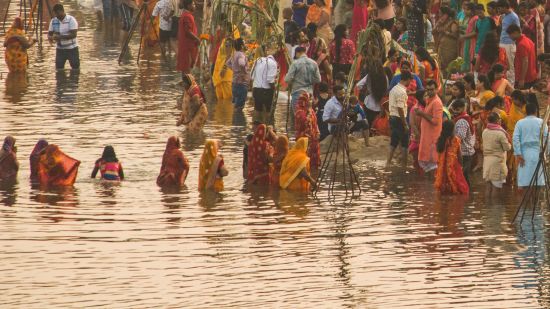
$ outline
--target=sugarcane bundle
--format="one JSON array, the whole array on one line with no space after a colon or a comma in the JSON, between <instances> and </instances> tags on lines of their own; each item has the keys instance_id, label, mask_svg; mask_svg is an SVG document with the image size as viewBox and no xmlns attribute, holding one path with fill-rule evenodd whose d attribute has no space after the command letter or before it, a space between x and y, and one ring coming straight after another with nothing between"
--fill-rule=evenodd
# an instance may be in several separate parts
<instances>
[{"instance_id":1,"label":"sugarcane bundle","mask_svg":"<svg viewBox=\"0 0 550 309\"><path fill-rule=\"evenodd\" d=\"M368 26L365 30L359 32L358 36L357 49L358 53L361 53L363 60L365 67L366 65L367 70L376 66L377 63L384 63L386 60L386 51L384 42L382 34L382 30L379 25L371 21Z\"/></svg>"}]
</instances>

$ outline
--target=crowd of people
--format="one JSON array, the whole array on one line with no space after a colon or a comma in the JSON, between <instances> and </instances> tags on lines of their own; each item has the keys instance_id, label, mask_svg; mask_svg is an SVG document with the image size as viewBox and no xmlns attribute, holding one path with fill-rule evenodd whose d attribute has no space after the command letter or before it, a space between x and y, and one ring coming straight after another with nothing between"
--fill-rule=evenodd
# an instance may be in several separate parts
<instances>
[{"instance_id":1,"label":"crowd of people","mask_svg":"<svg viewBox=\"0 0 550 309\"><path fill-rule=\"evenodd\" d=\"M367 148L373 135L389 135L387 166L395 165L398 153L405 167L410 157L419 174L434 178L435 188L442 193L469 194L473 172L480 170L490 191L502 188L504 184L521 188L528 186L535 172L541 146L539 132L549 133L542 120L537 94L546 91L548 77L542 74L545 70L544 51L550 51L550 5L544 0L451 1L403 0L339 0L293 0L291 6L280 8L285 45L274 48L257 41L254 54L249 51L253 39L246 19L241 25L231 25L224 14L213 34L200 34L195 19L195 0L150 0L151 18L158 18L159 39L165 50L176 53L176 70L182 73L182 113L177 125L185 124L189 130L201 130L208 118L206 97L192 73L199 69L199 46L202 39L210 42L211 83L218 100L231 100L237 111L247 104L249 90L252 95L256 121L252 133L247 137L243 159L243 176L250 183L307 190L315 184L313 176L321 164L320 142L348 125L348 131L360 135ZM62 68L66 60L78 69L77 22L56 5L48 37L57 43L56 67ZM199 187L221 190L226 170L216 141L210 140L206 143L199 171ZM182 185L188 175L189 164L179 149L179 141L172 137L168 142L157 183ZM275 132L269 124L279 84L288 91L296 143L289 151L289 136ZM11 71L21 69L28 48L34 43L22 34L21 20L16 20L5 38L6 60ZM384 45L380 59L369 59L365 50L358 50L359 32L373 26ZM99 171L104 176L123 179L123 173L112 148L106 149L103 158L96 163L94 175ZM1 159L15 161L13 139L6 139ZM129 0L119 4L123 24L127 29L130 23L126 15L133 10ZM538 185L545 185L541 171ZM104 8L104 16L113 10Z\"/></svg>"}]
</instances>

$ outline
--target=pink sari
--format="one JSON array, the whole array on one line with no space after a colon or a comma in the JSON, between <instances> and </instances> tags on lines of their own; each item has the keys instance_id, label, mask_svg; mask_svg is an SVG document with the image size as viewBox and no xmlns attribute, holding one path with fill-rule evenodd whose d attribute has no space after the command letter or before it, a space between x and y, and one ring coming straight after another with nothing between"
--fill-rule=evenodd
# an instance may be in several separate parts
<instances>
[{"instance_id":1,"label":"pink sari","mask_svg":"<svg viewBox=\"0 0 550 309\"><path fill-rule=\"evenodd\" d=\"M358 32L365 29L367 25L368 21L368 7L364 1L365 0L354 0L354 4L352 17L352 21L351 34L350 39L355 42L357 42L357 38Z\"/></svg>"}]
</instances>

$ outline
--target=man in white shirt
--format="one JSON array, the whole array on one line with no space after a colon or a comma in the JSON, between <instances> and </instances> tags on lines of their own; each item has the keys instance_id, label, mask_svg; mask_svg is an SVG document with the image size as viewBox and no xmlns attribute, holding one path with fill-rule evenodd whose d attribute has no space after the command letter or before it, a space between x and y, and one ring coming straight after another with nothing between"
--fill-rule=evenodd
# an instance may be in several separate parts
<instances>
[{"instance_id":1,"label":"man in white shirt","mask_svg":"<svg viewBox=\"0 0 550 309\"><path fill-rule=\"evenodd\" d=\"M389 94L389 121L391 132L390 150L387 161L386 166L389 167L393 158L396 148L400 144L402 148L403 161L406 166L407 161L409 137L409 130L406 118L407 114L407 99L408 101L407 88L413 78L411 72L402 72L400 82L394 87L392 89Z\"/></svg>"},{"instance_id":2,"label":"man in white shirt","mask_svg":"<svg viewBox=\"0 0 550 309\"><path fill-rule=\"evenodd\" d=\"M171 53L171 48L170 39L172 32L172 23L171 18L174 14L174 10L172 9L172 5L171 0L159 0L156 4L151 15L151 19L158 16L159 20L159 39L163 55L168 48L168 55L172 54Z\"/></svg>"},{"instance_id":3,"label":"man in white shirt","mask_svg":"<svg viewBox=\"0 0 550 309\"><path fill-rule=\"evenodd\" d=\"M344 88L340 85L335 85L333 89L334 96L325 104L323 115L323 121L328 124L328 127L330 134L334 134L337 127L340 121L340 115L343 109L343 103L345 99L345 92Z\"/></svg>"},{"instance_id":4,"label":"man in white shirt","mask_svg":"<svg viewBox=\"0 0 550 309\"><path fill-rule=\"evenodd\" d=\"M71 66L71 68L76 70L80 68L79 53L78 47L76 39L78 27L76 19L72 16L65 14L64 7L60 3L53 6L53 11L56 17L51 20L48 33L48 40L52 43L56 42L56 70L64 69L65 63L68 60Z\"/></svg>"},{"instance_id":5,"label":"man in white shirt","mask_svg":"<svg viewBox=\"0 0 550 309\"><path fill-rule=\"evenodd\" d=\"M278 64L272 55L258 58L255 62L251 73L251 77L253 84L252 94L254 101L254 110L256 115L256 119L263 123L268 123L271 111L275 90L275 84L278 73Z\"/></svg>"}]
</instances>

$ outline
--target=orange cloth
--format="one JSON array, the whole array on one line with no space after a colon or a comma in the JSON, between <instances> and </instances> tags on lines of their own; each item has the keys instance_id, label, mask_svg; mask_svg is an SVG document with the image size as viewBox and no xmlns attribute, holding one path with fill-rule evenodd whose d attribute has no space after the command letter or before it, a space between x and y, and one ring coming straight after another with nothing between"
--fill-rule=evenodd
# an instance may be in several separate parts
<instances>
[{"instance_id":1,"label":"orange cloth","mask_svg":"<svg viewBox=\"0 0 550 309\"><path fill-rule=\"evenodd\" d=\"M219 168L223 166L224 163L222 158L218 154L218 142L215 140L206 140L205 147L201 159L199 167L199 175L198 190L201 191L206 190L207 185L209 180L214 176L214 183L213 187L214 191L218 192L222 191L224 186L222 178L218 176L218 172Z\"/></svg>"},{"instance_id":2,"label":"orange cloth","mask_svg":"<svg viewBox=\"0 0 550 309\"><path fill-rule=\"evenodd\" d=\"M159 43L159 24L160 26L159 16L153 17L152 13L156 4L159 0L149 0L147 4L147 11L149 14L149 16L143 15L141 21L142 25L141 29L142 43L141 41L143 47L152 47ZM137 0L137 5L140 6L143 4L143 0Z\"/></svg>"},{"instance_id":3,"label":"orange cloth","mask_svg":"<svg viewBox=\"0 0 550 309\"><path fill-rule=\"evenodd\" d=\"M75 182L80 162L77 160L68 156L61 151L57 145L49 144L44 150L40 156L38 166L38 180L41 185L50 186L72 186Z\"/></svg>"},{"instance_id":4,"label":"orange cloth","mask_svg":"<svg viewBox=\"0 0 550 309\"><path fill-rule=\"evenodd\" d=\"M6 32L5 39L5 44L7 44L5 51L5 61L7 65L10 72L26 72L28 60L27 49L23 45L20 39L25 37L25 33L23 29L21 18L17 17L13 23L10 29Z\"/></svg>"},{"instance_id":5,"label":"orange cloth","mask_svg":"<svg viewBox=\"0 0 550 309\"><path fill-rule=\"evenodd\" d=\"M432 120L435 121L435 124L430 123L429 121L423 118L421 120L421 130L419 146L418 159L419 161L430 162L437 162L438 157L435 144L440 135L442 127L443 106L439 96L434 96L436 97L426 99L426 106L425 113L426 113L432 116Z\"/></svg>"},{"instance_id":6,"label":"orange cloth","mask_svg":"<svg viewBox=\"0 0 550 309\"><path fill-rule=\"evenodd\" d=\"M305 136L298 140L293 148L289 151L282 164L280 173L279 184L282 189L301 191L308 191L310 187L310 183L298 175L305 169L308 174L310 171L309 163L310 159L307 155L308 144L308 140Z\"/></svg>"},{"instance_id":7,"label":"orange cloth","mask_svg":"<svg viewBox=\"0 0 550 309\"><path fill-rule=\"evenodd\" d=\"M160 172L157 181L157 185L162 186L181 186L184 184L186 175L189 170L189 164L183 153L180 149L181 147L179 139L175 136L173 136L168 139L162 161Z\"/></svg>"},{"instance_id":8,"label":"orange cloth","mask_svg":"<svg viewBox=\"0 0 550 309\"><path fill-rule=\"evenodd\" d=\"M463 194L465 195L469 193L469 188L464 176L462 168L458 158L461 156L461 141L459 137L454 136L447 140L443 153L439 153L438 166L435 177L435 187L440 193L457 194Z\"/></svg>"}]
</instances>

